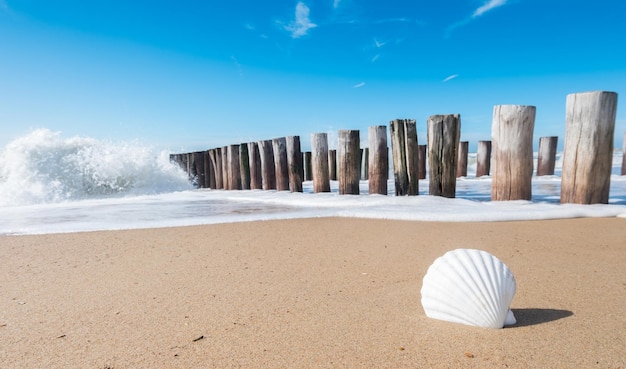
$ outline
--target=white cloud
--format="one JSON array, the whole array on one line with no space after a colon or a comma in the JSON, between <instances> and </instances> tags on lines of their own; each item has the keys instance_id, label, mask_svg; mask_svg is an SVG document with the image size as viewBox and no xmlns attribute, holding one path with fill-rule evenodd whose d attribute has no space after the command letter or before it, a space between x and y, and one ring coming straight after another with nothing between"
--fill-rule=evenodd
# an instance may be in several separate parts
<instances>
[{"instance_id":1,"label":"white cloud","mask_svg":"<svg viewBox=\"0 0 626 369\"><path fill-rule=\"evenodd\" d=\"M374 39L374 43L376 48L380 48L386 44L388 42L383 42L376 39Z\"/></svg>"},{"instance_id":2,"label":"white cloud","mask_svg":"<svg viewBox=\"0 0 626 369\"><path fill-rule=\"evenodd\" d=\"M359 88L365 86L366 83L365 82L361 82L356 84L352 87L355 88Z\"/></svg>"},{"instance_id":3,"label":"white cloud","mask_svg":"<svg viewBox=\"0 0 626 369\"><path fill-rule=\"evenodd\" d=\"M292 38L299 38L306 35L309 29L317 27L317 25L311 22L309 18L310 9L307 5L302 2L298 2L296 6L295 15L295 19L288 25L284 26L285 30L290 31Z\"/></svg>"},{"instance_id":4,"label":"white cloud","mask_svg":"<svg viewBox=\"0 0 626 369\"><path fill-rule=\"evenodd\" d=\"M339 6L341 2L341 0L334 0L333 3L333 8L337 9Z\"/></svg>"},{"instance_id":5,"label":"white cloud","mask_svg":"<svg viewBox=\"0 0 626 369\"><path fill-rule=\"evenodd\" d=\"M495 8L505 5L507 2L507 0L489 0L483 5L475 10L471 18L475 18Z\"/></svg>"},{"instance_id":6,"label":"white cloud","mask_svg":"<svg viewBox=\"0 0 626 369\"><path fill-rule=\"evenodd\" d=\"M459 74L455 74L451 75L442 80L442 83L444 83L456 78L459 77Z\"/></svg>"},{"instance_id":7,"label":"white cloud","mask_svg":"<svg viewBox=\"0 0 626 369\"><path fill-rule=\"evenodd\" d=\"M376 54L371 60L372 64L373 63L379 59L381 55L380 54Z\"/></svg>"}]
</instances>

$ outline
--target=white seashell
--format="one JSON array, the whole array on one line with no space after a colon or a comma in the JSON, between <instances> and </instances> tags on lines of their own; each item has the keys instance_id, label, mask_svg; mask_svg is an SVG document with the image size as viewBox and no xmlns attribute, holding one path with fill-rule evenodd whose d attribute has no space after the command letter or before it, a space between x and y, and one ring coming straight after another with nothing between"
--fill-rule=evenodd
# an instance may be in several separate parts
<instances>
[{"instance_id":1,"label":"white seashell","mask_svg":"<svg viewBox=\"0 0 626 369\"><path fill-rule=\"evenodd\" d=\"M485 251L470 249L458 249L449 252L438 258L429 268L424 278L421 293L422 297L421 302L427 316L436 319L481 327L498 328L516 323L515 317L509 307L516 290L516 284L514 276L507 266L496 257Z\"/></svg>"}]
</instances>

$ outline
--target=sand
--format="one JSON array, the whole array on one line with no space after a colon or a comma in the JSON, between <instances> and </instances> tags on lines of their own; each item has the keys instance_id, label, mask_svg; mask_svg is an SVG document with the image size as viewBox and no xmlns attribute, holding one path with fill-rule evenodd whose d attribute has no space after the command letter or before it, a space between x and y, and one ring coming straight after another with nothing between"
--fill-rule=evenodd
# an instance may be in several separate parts
<instances>
[{"instance_id":1,"label":"sand","mask_svg":"<svg viewBox=\"0 0 626 369\"><path fill-rule=\"evenodd\" d=\"M442 223L330 218L256 222L174 228L45 235L0 237L0 368L459 368L626 368L626 219L615 218L485 223ZM511 305L519 324L503 329L477 328L426 318L420 302L421 281L429 265L446 251L462 247L479 248L493 253L508 265L517 279L517 293Z\"/></svg>"}]
</instances>

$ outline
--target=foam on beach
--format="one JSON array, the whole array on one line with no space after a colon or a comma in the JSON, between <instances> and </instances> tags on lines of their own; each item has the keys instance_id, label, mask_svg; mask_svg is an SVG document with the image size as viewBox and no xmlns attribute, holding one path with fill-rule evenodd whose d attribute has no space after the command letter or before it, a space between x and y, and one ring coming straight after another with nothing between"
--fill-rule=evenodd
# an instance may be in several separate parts
<instances>
[{"instance_id":1,"label":"foam on beach","mask_svg":"<svg viewBox=\"0 0 626 369\"><path fill-rule=\"evenodd\" d=\"M426 221L453 221L457 222L531 220L585 217L605 217L626 216L626 177L617 175L621 162L622 153L615 153L609 205L560 205L560 154L557 158L556 176L533 177L533 201L490 202L491 177L475 178L475 156L470 155L469 176L457 179L456 199L428 196L428 180L420 180L420 196L410 197L395 197L393 180L388 182L389 196L367 195L368 182L360 181L360 195L338 195L337 181L331 181L331 192L314 194L311 182L304 182L304 193L251 190L244 191L194 190L183 172L175 165L170 163L167 154L138 144L110 143L87 138L62 138L59 133L40 130L9 143L0 155L0 234L32 234L165 227L277 219L323 217L350 217Z\"/></svg>"}]
</instances>

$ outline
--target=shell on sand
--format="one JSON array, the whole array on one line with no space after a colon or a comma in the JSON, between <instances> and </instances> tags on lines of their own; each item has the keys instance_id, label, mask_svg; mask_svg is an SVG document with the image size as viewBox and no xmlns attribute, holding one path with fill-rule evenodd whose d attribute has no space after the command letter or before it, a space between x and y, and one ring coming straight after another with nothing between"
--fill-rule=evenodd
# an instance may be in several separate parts
<instances>
[{"instance_id":1,"label":"shell on sand","mask_svg":"<svg viewBox=\"0 0 626 369\"><path fill-rule=\"evenodd\" d=\"M437 259L429 268L424 278L421 293L421 302L427 317L452 322L481 327L498 328L516 323L515 317L509 307L516 291L516 284L514 276L507 266L495 256L487 252L473 249L458 249L448 252Z\"/></svg>"}]
</instances>

